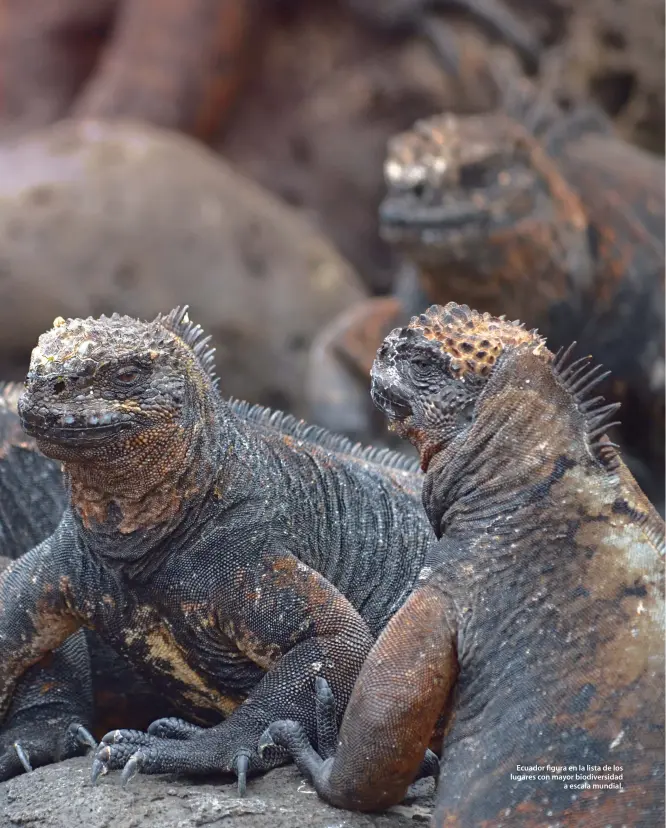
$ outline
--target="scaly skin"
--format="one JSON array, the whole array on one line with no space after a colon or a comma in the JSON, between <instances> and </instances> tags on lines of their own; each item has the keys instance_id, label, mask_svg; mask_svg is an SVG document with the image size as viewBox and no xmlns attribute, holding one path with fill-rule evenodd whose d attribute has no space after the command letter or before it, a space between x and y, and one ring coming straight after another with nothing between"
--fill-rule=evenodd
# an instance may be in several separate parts
<instances>
[{"instance_id":1,"label":"scaly skin","mask_svg":"<svg viewBox=\"0 0 666 828\"><path fill-rule=\"evenodd\" d=\"M19 557L50 535L58 524L66 503L66 494L61 470L58 463L44 457L38 450L35 440L23 432L16 408L23 386L13 383L0 383L0 557L13 558Z\"/></svg>"},{"instance_id":2,"label":"scaly skin","mask_svg":"<svg viewBox=\"0 0 666 828\"><path fill-rule=\"evenodd\" d=\"M107 734L94 762L94 775L123 767L125 781L135 773L237 771L242 789L247 771L265 770L285 760L283 750L263 759L256 752L259 736L272 719L296 716L313 736L315 721L312 691L315 676L324 676L334 689L340 715L362 663L378 633L405 600L434 541L419 500L422 477L403 457L361 448L281 414L222 400L217 392L208 341L179 309L148 323L125 317L56 321L35 348L19 411L23 425L45 455L63 462L71 500L54 535L9 567L0 580L0 712L5 713L21 673L81 627L90 628L148 679L161 696L197 724L217 725L202 731L168 720L156 723L149 734L121 729Z\"/></svg>"},{"instance_id":3,"label":"scaly skin","mask_svg":"<svg viewBox=\"0 0 666 828\"><path fill-rule=\"evenodd\" d=\"M664 524L636 484L604 433L615 407L588 397L600 374L585 359L571 364L568 352L555 358L535 331L452 303L435 307L386 337L372 369L372 397L396 430L419 450L426 475L422 500L440 543L425 560L429 575L388 624L365 663L346 710L335 756L322 761L295 722L274 722L260 743L286 745L323 798L340 807L374 810L399 802L412 779L439 715L446 717L434 827L461 828L648 826L664 824ZM600 788L602 771L583 788L519 773L516 766L598 766L623 775L622 788Z\"/></svg>"}]
</instances>

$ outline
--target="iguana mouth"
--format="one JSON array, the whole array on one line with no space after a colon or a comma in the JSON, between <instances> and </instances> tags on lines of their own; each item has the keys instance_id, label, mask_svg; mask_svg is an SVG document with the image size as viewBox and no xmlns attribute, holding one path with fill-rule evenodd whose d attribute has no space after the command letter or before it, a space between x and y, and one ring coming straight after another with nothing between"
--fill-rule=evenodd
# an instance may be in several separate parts
<instances>
[{"instance_id":1,"label":"iguana mouth","mask_svg":"<svg viewBox=\"0 0 666 828\"><path fill-rule=\"evenodd\" d=\"M427 204L419 203L415 196L398 193L386 196L379 208L380 223L383 230L406 228L443 230L463 228L473 225L485 226L490 214L487 209L471 203Z\"/></svg>"},{"instance_id":2,"label":"iguana mouth","mask_svg":"<svg viewBox=\"0 0 666 828\"><path fill-rule=\"evenodd\" d=\"M398 394L392 394L390 390L381 386L378 382L373 382L371 388L371 393L373 401L377 407L383 411L385 415L396 421L405 419L413 414L412 406Z\"/></svg>"},{"instance_id":3,"label":"iguana mouth","mask_svg":"<svg viewBox=\"0 0 666 828\"><path fill-rule=\"evenodd\" d=\"M120 420L104 423L91 423L79 425L62 424L63 415L46 416L38 415L24 410L19 413L23 431L35 438L53 443L60 443L72 446L84 446L105 441L132 426L130 422Z\"/></svg>"}]
</instances>

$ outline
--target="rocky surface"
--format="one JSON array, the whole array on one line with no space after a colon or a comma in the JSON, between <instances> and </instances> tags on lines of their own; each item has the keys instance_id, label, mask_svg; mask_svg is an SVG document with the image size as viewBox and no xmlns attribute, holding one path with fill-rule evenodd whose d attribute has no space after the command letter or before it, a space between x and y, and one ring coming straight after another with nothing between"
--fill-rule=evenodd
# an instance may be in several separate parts
<instances>
[{"instance_id":1,"label":"rocky surface","mask_svg":"<svg viewBox=\"0 0 666 828\"><path fill-rule=\"evenodd\" d=\"M0 148L0 375L4 379L22 377L39 334L50 327L55 316L83 317L116 311L147 319L182 303L190 304L191 316L211 334L217 349L217 364L225 393L306 415L303 387L308 349L316 333L333 317L365 296L367 292L348 263L323 236L295 210L238 173L216 155L189 138L146 125L86 120L63 122L25 136L21 141Z\"/></svg>"},{"instance_id":2,"label":"rocky surface","mask_svg":"<svg viewBox=\"0 0 666 828\"><path fill-rule=\"evenodd\" d=\"M94 788L90 781L90 758L83 757L43 768L0 784L0 827L28 826L32 828L195 828L199 826L217 826L227 828L350 828L404 828L428 825L434 790L434 780L422 780L414 785L407 800L384 814L370 815L338 810L323 803L309 785L304 782L294 766L280 768L262 777L250 780L246 795L239 799L234 782L216 780L194 783L167 777L135 777L127 790L122 790L118 773L103 777Z\"/></svg>"}]
</instances>

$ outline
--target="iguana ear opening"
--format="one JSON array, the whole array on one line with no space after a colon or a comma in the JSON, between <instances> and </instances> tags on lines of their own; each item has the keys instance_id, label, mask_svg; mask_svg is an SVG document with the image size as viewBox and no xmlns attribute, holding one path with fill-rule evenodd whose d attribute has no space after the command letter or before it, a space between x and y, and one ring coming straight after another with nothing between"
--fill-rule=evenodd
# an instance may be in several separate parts
<instances>
[{"instance_id":1,"label":"iguana ear opening","mask_svg":"<svg viewBox=\"0 0 666 828\"><path fill-rule=\"evenodd\" d=\"M159 314L155 321L163 327L178 337L189 347L213 385L217 387L219 380L215 371L215 347L210 347L211 335L206 335L202 327L189 319L187 304L174 309L166 315Z\"/></svg>"}]
</instances>

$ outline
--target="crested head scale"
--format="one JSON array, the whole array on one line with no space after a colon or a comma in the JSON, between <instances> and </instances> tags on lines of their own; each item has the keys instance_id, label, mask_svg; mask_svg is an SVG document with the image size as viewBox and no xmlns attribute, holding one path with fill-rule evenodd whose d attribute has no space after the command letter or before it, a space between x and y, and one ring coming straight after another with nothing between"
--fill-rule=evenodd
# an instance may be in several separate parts
<instances>
[{"instance_id":1,"label":"crested head scale","mask_svg":"<svg viewBox=\"0 0 666 828\"><path fill-rule=\"evenodd\" d=\"M534 345L533 353L548 362L552 356L546 347L545 339L534 330L528 330L518 321L509 322L503 317L495 317L488 313L480 313L466 306L450 302L445 306L433 305L424 313L414 317L403 331L409 337L408 331L414 331L438 346L441 351L449 356L451 373L460 378L468 374L482 376L487 376L503 351L525 345Z\"/></svg>"},{"instance_id":2,"label":"crested head scale","mask_svg":"<svg viewBox=\"0 0 666 828\"><path fill-rule=\"evenodd\" d=\"M160 314L151 322L141 321L129 316L114 313L110 316L102 315L98 318L56 318L51 329L41 335L32 354L30 367L31 373L49 373L53 370L79 371L94 368L112 359L118 359L140 353L154 360L161 353L191 353L214 384L218 382L214 370L214 348L209 347L210 337L205 335L201 327L191 322L187 312L187 305L165 314Z\"/></svg>"}]
</instances>

